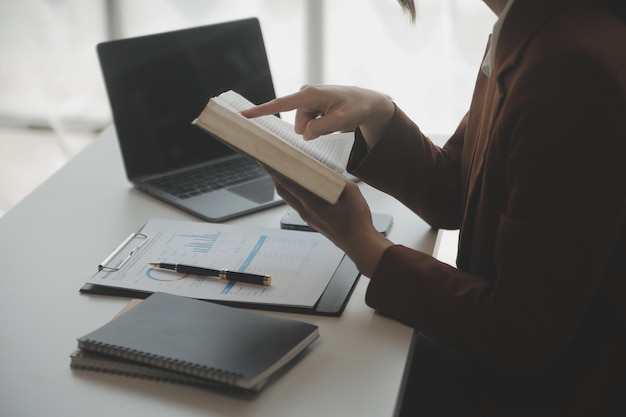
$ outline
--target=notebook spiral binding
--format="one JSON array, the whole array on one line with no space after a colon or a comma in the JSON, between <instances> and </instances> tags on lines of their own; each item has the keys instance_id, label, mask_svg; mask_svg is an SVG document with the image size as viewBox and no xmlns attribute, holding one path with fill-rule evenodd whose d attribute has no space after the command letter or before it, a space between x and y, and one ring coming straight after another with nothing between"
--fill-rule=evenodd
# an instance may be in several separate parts
<instances>
[{"instance_id":1,"label":"notebook spiral binding","mask_svg":"<svg viewBox=\"0 0 626 417\"><path fill-rule=\"evenodd\" d=\"M79 342L79 348L93 351L127 360L177 372L236 387L236 383L243 375L222 370L215 368L206 368L187 362L168 358L160 356L129 349L121 348L114 345L88 341Z\"/></svg>"}]
</instances>

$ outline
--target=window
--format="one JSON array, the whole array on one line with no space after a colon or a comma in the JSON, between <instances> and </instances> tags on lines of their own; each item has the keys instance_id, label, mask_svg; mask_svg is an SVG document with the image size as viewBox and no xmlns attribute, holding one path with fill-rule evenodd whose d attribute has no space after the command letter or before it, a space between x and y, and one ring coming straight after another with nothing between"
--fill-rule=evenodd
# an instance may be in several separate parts
<instances>
[{"instance_id":1,"label":"window","mask_svg":"<svg viewBox=\"0 0 626 417\"><path fill-rule=\"evenodd\" d=\"M3 64L0 70L0 122L29 124L103 127L110 123L109 111L95 51L95 44L108 38L112 27L116 37L128 37L253 16L260 18L278 96L291 93L307 82L358 85L389 94L427 132L450 133L467 108L486 39L495 18L483 3L476 0L418 0L419 16L413 27L395 0L121 0L47 0L26 0L0 3L0 54Z\"/></svg>"}]
</instances>

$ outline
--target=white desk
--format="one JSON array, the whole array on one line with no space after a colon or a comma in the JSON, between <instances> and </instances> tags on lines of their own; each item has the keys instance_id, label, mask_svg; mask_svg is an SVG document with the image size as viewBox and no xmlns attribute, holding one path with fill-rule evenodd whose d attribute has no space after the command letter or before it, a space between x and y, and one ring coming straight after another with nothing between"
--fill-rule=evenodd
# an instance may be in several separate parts
<instances>
[{"instance_id":1,"label":"white desk","mask_svg":"<svg viewBox=\"0 0 626 417\"><path fill-rule=\"evenodd\" d=\"M126 180L113 128L107 129L98 139L0 220L0 416L138 416L299 416L393 416L412 335L412 330L377 314L364 304L364 293L369 279L362 277L343 315L339 318L284 314L319 325L321 336L309 354L291 370L252 401L237 399L206 390L70 369L68 355L76 346L75 339L109 320L128 301L122 298L82 295L77 291L107 254L150 217L197 220L191 216L134 190ZM396 201L366 185L360 184L373 211L394 214L395 221L390 236L393 241L431 253L437 234ZM256 214L234 220L230 223L277 227L286 206L279 206Z\"/></svg>"}]
</instances>

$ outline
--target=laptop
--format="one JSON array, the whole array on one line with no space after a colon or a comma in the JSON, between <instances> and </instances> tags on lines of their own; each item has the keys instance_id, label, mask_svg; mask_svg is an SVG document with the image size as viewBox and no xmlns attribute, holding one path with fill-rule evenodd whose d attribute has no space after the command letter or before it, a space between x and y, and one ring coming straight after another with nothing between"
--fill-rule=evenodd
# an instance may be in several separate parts
<instances>
[{"instance_id":1,"label":"laptop","mask_svg":"<svg viewBox=\"0 0 626 417\"><path fill-rule=\"evenodd\" d=\"M191 124L210 98L232 88L256 104L276 98L258 18L240 20L138 37L103 42L96 46L127 177L136 188L205 220L218 222L280 204L283 200L276 194L272 181L254 160L229 147Z\"/></svg>"}]
</instances>

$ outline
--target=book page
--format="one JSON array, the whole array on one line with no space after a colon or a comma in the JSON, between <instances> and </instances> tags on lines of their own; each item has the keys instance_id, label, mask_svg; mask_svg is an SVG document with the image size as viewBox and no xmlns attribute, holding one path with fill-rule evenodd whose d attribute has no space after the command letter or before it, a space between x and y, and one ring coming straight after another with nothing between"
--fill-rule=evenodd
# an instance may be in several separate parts
<instances>
[{"instance_id":1,"label":"book page","mask_svg":"<svg viewBox=\"0 0 626 417\"><path fill-rule=\"evenodd\" d=\"M345 170L353 143L353 133L325 135L313 140L309 141L304 140L302 136L296 133L293 125L273 115L269 115L253 119L248 119L259 126L281 138L286 142L308 154L315 159L337 172L342 172ZM223 106L237 113L255 105L234 91L230 90L221 94L214 100Z\"/></svg>"}]
</instances>

